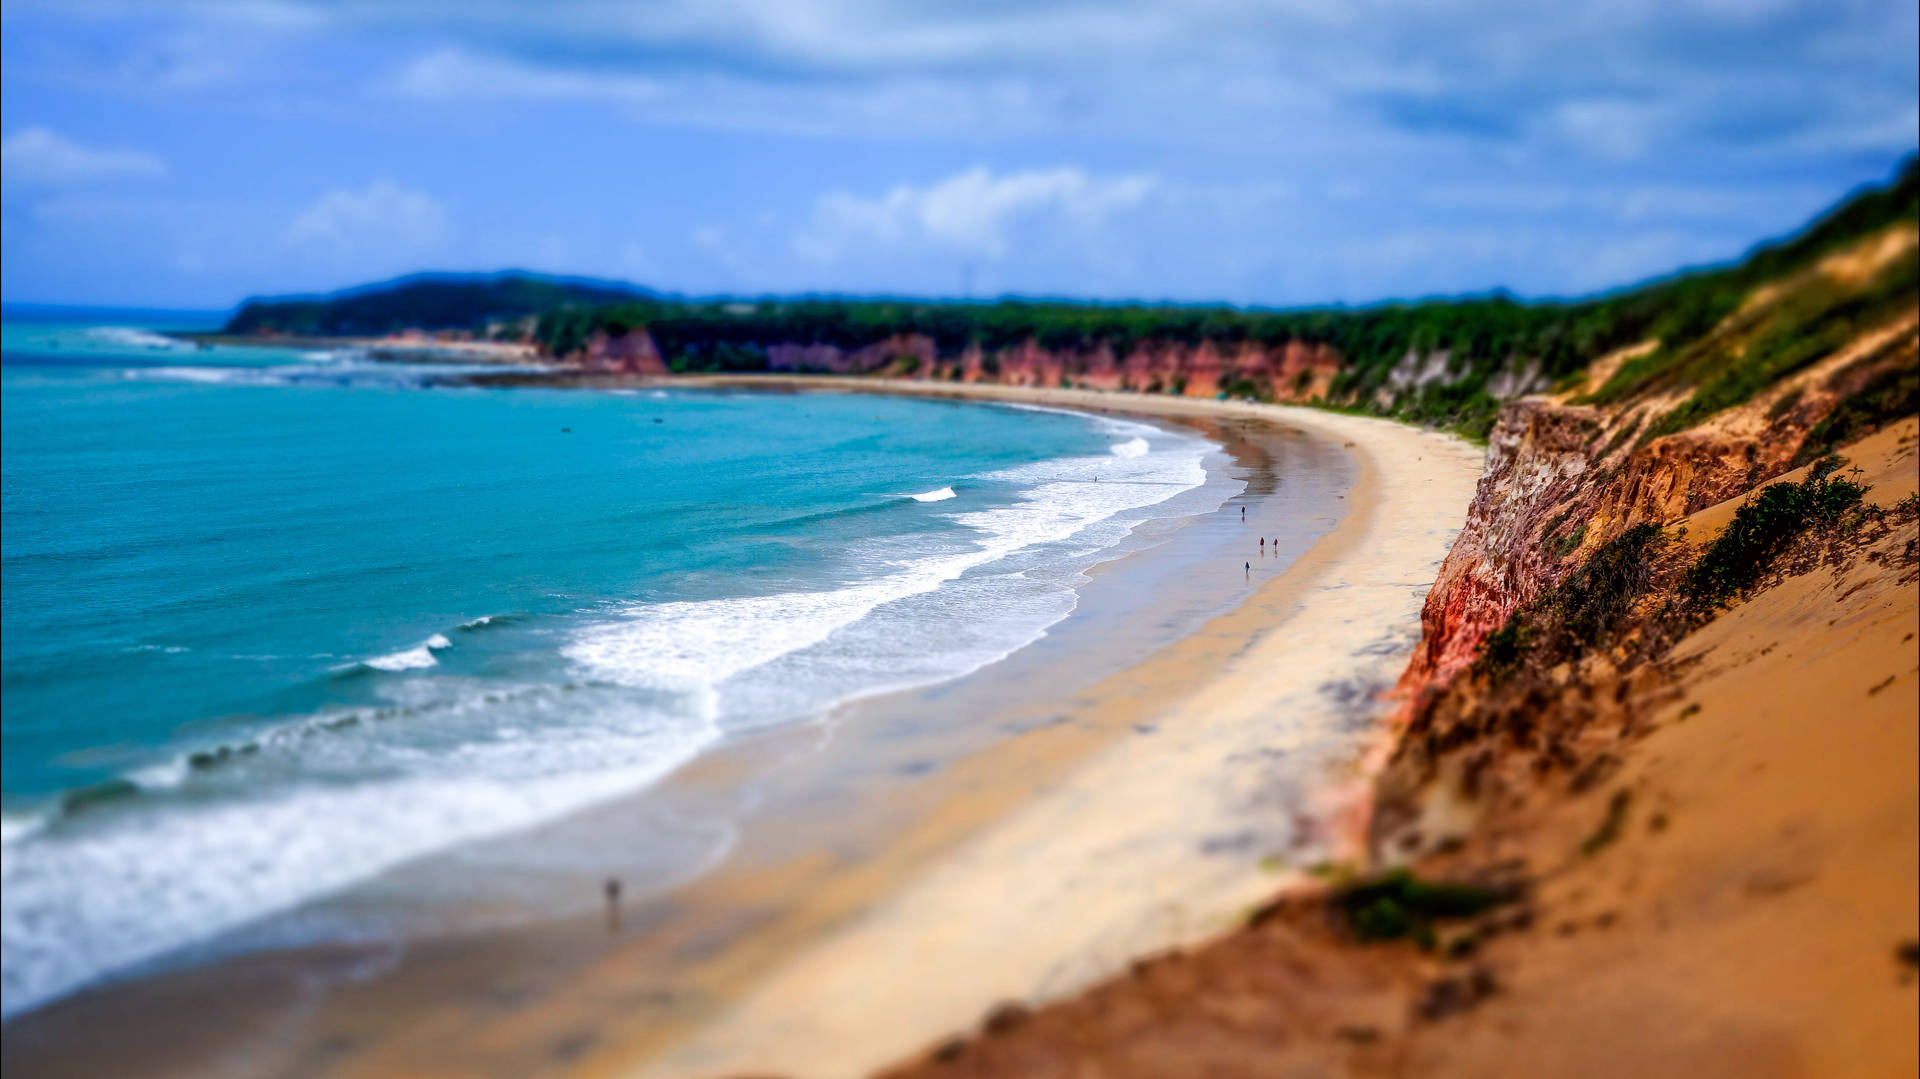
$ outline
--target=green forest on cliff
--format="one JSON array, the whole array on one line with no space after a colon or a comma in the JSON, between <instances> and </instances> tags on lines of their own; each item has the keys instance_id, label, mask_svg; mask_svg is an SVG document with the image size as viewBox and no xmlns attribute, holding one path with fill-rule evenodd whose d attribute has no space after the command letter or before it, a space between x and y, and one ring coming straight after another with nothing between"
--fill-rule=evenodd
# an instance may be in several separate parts
<instances>
[{"instance_id":1,"label":"green forest on cliff","mask_svg":"<svg viewBox=\"0 0 1920 1079\"><path fill-rule=\"evenodd\" d=\"M1506 295L1289 310L1177 305L1082 303L1015 299L975 302L840 298L679 299L614 285L509 274L480 278L424 277L331 297L249 301L227 327L233 333L372 335L407 329L457 329L493 337L530 337L550 356L578 354L597 333L617 336L645 328L672 371L766 371L771 345L827 345L852 350L902 334L925 335L944 358L978 346L991 376L997 351L1029 341L1053 352L1086 352L1104 346L1120 357L1141 343L1281 346L1290 342L1329 347L1340 356L1340 370L1321 402L1485 435L1499 410L1495 379L1526 371L1537 386L1566 380L1606 353L1647 340L1658 345L1624 364L1590 399L1604 404L1663 390L1697 387L1691 398L1656 423L1649 434L1677 431L1747 399L1766 385L1829 354L1865 326L1914 301L1917 268L1912 250L1856 288L1808 279L1789 289L1787 299L1746 315L1741 306L1761 284L1791 280L1825 256L1899 222L1920 221L1920 169L1910 157L1890 184L1860 190L1789 239L1760 247L1741 260L1578 301L1521 302ZM1237 377L1222 392L1257 398L1287 397L1286 388ZM1389 379L1410 355L1428 361L1427 379Z\"/></svg>"}]
</instances>

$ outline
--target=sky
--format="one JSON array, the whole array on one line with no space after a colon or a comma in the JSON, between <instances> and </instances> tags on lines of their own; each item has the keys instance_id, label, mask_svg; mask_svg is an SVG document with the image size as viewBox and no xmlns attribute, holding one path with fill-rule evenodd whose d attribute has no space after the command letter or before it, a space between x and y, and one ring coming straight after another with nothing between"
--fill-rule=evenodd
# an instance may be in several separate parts
<instances>
[{"instance_id":1,"label":"sky","mask_svg":"<svg viewBox=\"0 0 1920 1079\"><path fill-rule=\"evenodd\" d=\"M329 290L421 270L525 269L613 278L694 295L823 292L986 298L1005 294L1294 306L1505 290L1529 297L1579 295L1730 257L1794 228L1859 184L1885 180L1920 140L1920 17L1912 0L1496 0L1484 4L1363 0L987 0L893 3L840 0L701 0L624 3L367 0L5 0L0 5L0 297L13 302L224 308L249 295Z\"/></svg>"}]
</instances>

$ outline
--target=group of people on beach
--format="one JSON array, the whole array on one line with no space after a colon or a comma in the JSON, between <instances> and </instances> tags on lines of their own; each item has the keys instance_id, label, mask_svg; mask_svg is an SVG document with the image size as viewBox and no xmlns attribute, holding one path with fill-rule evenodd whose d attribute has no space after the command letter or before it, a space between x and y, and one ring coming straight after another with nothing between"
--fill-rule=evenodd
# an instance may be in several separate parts
<instances>
[{"instance_id":1,"label":"group of people on beach","mask_svg":"<svg viewBox=\"0 0 1920 1079\"><path fill-rule=\"evenodd\" d=\"M1269 545L1266 537L1259 537L1259 545L1263 558ZM1250 580L1251 563L1248 561L1243 563L1243 571L1246 578ZM1244 524L1246 518L1246 508L1243 504L1240 508L1240 514ZM1272 542L1273 549L1277 556L1277 537Z\"/></svg>"}]
</instances>

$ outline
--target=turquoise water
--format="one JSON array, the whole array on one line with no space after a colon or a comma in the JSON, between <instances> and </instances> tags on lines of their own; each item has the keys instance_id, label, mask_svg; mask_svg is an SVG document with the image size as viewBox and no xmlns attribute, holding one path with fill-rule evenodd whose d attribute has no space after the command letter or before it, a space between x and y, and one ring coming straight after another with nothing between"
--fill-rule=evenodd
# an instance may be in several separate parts
<instances>
[{"instance_id":1,"label":"turquoise water","mask_svg":"<svg viewBox=\"0 0 1920 1079\"><path fill-rule=\"evenodd\" d=\"M6 832L0 855L6 1015L441 848L518 828L648 784L709 746L748 731L814 720L850 697L950 679L1021 648L1071 611L1084 569L1121 552L1139 521L1213 509L1222 496L1201 491L1208 442L1144 425L1044 410L836 395L778 396L470 388L448 384L448 369L375 364L354 353L194 347L132 327L12 321L4 325L0 749Z\"/></svg>"}]
</instances>

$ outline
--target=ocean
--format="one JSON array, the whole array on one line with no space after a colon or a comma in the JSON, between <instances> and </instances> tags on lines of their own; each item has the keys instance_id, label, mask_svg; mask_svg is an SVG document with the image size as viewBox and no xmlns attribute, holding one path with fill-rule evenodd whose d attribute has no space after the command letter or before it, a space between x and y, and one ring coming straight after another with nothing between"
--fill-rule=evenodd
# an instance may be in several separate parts
<instances>
[{"instance_id":1,"label":"ocean","mask_svg":"<svg viewBox=\"0 0 1920 1079\"><path fill-rule=\"evenodd\" d=\"M191 946L364 881L415 858L518 830L641 789L727 739L825 720L837 704L955 678L1014 653L1072 612L1089 569L1134 549L1141 524L1210 512L1238 488L1206 480L1220 447L1188 431L1057 410L835 394L772 395L663 390L482 389L457 384L458 368L377 363L357 352L193 345L154 331L185 328L145 314L139 321L7 319L1 368L0 788L5 836L0 846L0 1009L9 1017L112 975L152 968Z\"/></svg>"}]
</instances>

